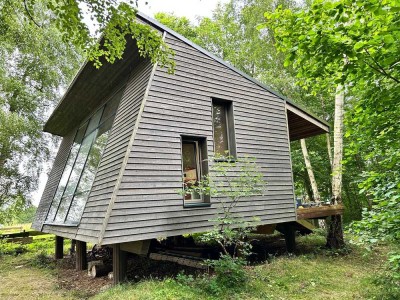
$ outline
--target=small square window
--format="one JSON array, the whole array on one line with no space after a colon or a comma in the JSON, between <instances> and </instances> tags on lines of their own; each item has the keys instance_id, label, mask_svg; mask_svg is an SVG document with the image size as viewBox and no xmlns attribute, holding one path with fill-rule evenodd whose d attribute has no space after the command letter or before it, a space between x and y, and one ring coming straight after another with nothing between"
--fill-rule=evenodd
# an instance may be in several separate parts
<instances>
[{"instance_id":1,"label":"small square window","mask_svg":"<svg viewBox=\"0 0 400 300\"><path fill-rule=\"evenodd\" d=\"M216 159L220 159L225 157L236 158L236 150L235 137L233 115L233 107L232 102L213 99L212 104L213 131L214 147L214 154Z\"/></svg>"},{"instance_id":2,"label":"small square window","mask_svg":"<svg viewBox=\"0 0 400 300\"><path fill-rule=\"evenodd\" d=\"M184 189L198 184L199 180L201 180L207 175L208 171L207 155L206 138L202 137L182 137L182 162L183 184ZM184 206L195 206L199 204L209 203L209 196L200 194L201 193L192 192L192 193L184 195Z\"/></svg>"}]
</instances>

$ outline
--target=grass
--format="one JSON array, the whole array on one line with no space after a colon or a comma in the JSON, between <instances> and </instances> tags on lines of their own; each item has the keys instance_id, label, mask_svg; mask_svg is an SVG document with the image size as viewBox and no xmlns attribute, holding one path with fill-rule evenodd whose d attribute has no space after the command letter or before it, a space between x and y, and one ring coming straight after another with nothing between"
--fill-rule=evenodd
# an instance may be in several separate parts
<instances>
[{"instance_id":1,"label":"grass","mask_svg":"<svg viewBox=\"0 0 400 300\"><path fill-rule=\"evenodd\" d=\"M166 276L155 278L148 277L136 283L125 284L100 292L100 286L94 296L83 291L66 288L63 283L66 279L65 274L55 262L46 258L54 250L54 243L53 238L42 236L35 237L34 243L26 246L26 251L19 255L0 255L0 299L91 299L95 300L116 299L256 299L383 299L400 299L400 295L389 288L384 280L375 280L384 278L387 254L390 250L390 246L381 246L368 253L357 247L351 247L340 253L333 252L323 249L324 237L317 234L297 238L299 252L294 256L281 255L268 257L268 262L258 264L247 268L249 279L248 283L241 289L233 293L230 288L222 288L215 285L215 280L206 274L196 276L180 274L175 278ZM70 245L65 245L65 252ZM171 268L176 268L172 263Z\"/></svg>"},{"instance_id":2,"label":"grass","mask_svg":"<svg viewBox=\"0 0 400 300\"><path fill-rule=\"evenodd\" d=\"M298 238L299 248L305 249L304 253L294 256L284 256L272 258L270 262L247 268L250 279L246 287L239 292L233 293L228 289L217 292L210 290L210 282L201 278L185 280L174 280L169 278L162 280L149 279L135 284L126 284L108 290L95 296L95 300L116 299L344 299L397 299L398 294L394 295L385 295L386 286L377 284L374 279L383 274L388 247L381 247L372 253L366 253L363 249L357 248L348 249L348 253L337 253L320 249L324 242L324 237L314 235L312 236ZM310 252L310 246L316 247Z\"/></svg>"}]
</instances>

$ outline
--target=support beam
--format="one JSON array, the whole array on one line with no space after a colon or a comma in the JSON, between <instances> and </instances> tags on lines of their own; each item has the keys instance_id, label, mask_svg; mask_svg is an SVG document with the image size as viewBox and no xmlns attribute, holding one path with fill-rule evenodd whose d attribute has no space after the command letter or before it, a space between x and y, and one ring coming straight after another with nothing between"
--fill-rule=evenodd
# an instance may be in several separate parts
<instances>
[{"instance_id":1,"label":"support beam","mask_svg":"<svg viewBox=\"0 0 400 300\"><path fill-rule=\"evenodd\" d=\"M126 252L121 250L120 248L120 244L114 244L113 247L113 280L114 285L116 285L126 280L126 267L127 265Z\"/></svg>"},{"instance_id":2,"label":"support beam","mask_svg":"<svg viewBox=\"0 0 400 300\"><path fill-rule=\"evenodd\" d=\"M296 229L295 224L291 223L282 223L277 225L277 230L283 234L285 239L287 251L289 253L294 253L296 249L296 244L295 239Z\"/></svg>"},{"instance_id":3,"label":"support beam","mask_svg":"<svg viewBox=\"0 0 400 300\"><path fill-rule=\"evenodd\" d=\"M290 226L288 226L284 234L286 244L287 252L290 253L294 253L296 249L295 232L295 231L294 227Z\"/></svg>"},{"instance_id":4,"label":"support beam","mask_svg":"<svg viewBox=\"0 0 400 300\"><path fill-rule=\"evenodd\" d=\"M63 258L63 254L64 238L59 236L56 236L55 239L55 259L61 259Z\"/></svg>"},{"instance_id":5,"label":"support beam","mask_svg":"<svg viewBox=\"0 0 400 300\"><path fill-rule=\"evenodd\" d=\"M79 271L87 269L87 247L86 242L78 241L76 241L76 270Z\"/></svg>"}]
</instances>

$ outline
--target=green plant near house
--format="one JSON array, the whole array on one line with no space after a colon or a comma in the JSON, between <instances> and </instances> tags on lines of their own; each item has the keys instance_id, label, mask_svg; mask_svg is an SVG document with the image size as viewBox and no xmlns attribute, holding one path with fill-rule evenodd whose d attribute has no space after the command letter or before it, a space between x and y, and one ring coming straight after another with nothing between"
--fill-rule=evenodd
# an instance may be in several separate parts
<instances>
[{"instance_id":1,"label":"green plant near house","mask_svg":"<svg viewBox=\"0 0 400 300\"><path fill-rule=\"evenodd\" d=\"M199 181L186 183L181 194L188 195L195 193L205 196L209 196L219 204L219 208L216 219L210 221L215 224L212 230L204 234L201 238L204 242L216 242L221 248L220 260L206 260L207 265L213 268L215 272L217 285L235 287L241 287L247 280L247 276L243 267L246 265L245 259L251 252L251 244L248 239L248 235L254 229L258 222L257 218L248 219L241 216L234 211L241 200L250 197L263 194L265 189L266 183L258 167L254 158L247 157L241 158L236 158L229 156L216 157L211 160L210 172Z\"/></svg>"}]
</instances>

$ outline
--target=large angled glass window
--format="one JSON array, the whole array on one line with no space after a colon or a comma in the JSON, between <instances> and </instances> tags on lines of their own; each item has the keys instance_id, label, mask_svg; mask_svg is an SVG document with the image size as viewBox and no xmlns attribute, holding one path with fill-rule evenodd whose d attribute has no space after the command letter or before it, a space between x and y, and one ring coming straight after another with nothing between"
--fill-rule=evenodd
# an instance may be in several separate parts
<instances>
[{"instance_id":1,"label":"large angled glass window","mask_svg":"<svg viewBox=\"0 0 400 300\"><path fill-rule=\"evenodd\" d=\"M58 224L75 224L79 223L81 217L99 165L101 157L107 142L109 133L111 129L115 115L122 93L122 91L116 95L102 107L96 111L94 115L79 128L77 132L72 146L62 175L51 205L46 221L47 223Z\"/></svg>"}]
</instances>

